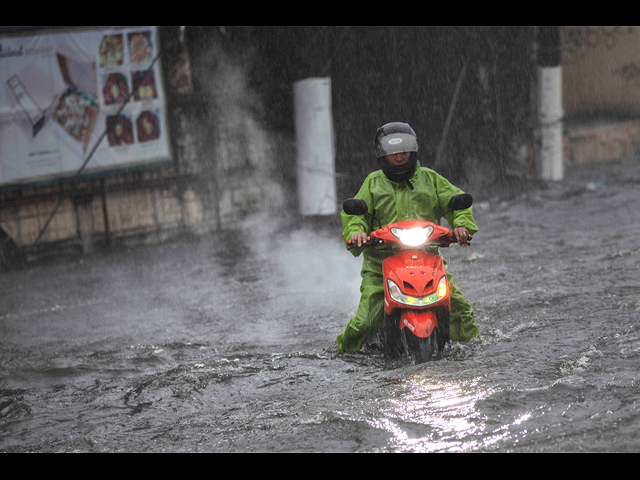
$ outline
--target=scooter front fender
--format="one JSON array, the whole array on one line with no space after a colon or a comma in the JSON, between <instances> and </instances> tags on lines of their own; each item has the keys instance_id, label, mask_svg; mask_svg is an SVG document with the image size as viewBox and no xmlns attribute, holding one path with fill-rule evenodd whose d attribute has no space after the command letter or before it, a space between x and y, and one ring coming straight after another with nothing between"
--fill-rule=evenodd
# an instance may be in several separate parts
<instances>
[{"instance_id":1,"label":"scooter front fender","mask_svg":"<svg viewBox=\"0 0 640 480\"><path fill-rule=\"evenodd\" d=\"M438 322L435 309L415 310L405 309L401 309L399 319L399 329L408 328L414 336L421 338L428 338L438 326Z\"/></svg>"}]
</instances>

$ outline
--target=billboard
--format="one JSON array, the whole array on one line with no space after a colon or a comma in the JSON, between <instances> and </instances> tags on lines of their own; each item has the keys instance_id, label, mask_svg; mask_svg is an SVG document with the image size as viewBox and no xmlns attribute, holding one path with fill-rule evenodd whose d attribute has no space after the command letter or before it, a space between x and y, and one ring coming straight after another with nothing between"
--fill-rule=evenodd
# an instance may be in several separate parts
<instances>
[{"instance_id":1,"label":"billboard","mask_svg":"<svg viewBox=\"0 0 640 480\"><path fill-rule=\"evenodd\" d=\"M72 176L78 172L97 144L96 148L82 173L112 170L170 160L170 151L161 63L157 58L160 51L157 27L132 27L113 29L94 29L62 31L0 37L0 185L31 183Z\"/></svg>"}]
</instances>

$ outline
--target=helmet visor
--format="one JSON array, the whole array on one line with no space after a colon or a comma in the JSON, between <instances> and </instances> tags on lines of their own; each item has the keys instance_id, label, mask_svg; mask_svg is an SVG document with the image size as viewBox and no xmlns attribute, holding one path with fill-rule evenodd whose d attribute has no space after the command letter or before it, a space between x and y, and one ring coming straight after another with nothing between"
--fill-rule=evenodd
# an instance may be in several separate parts
<instances>
[{"instance_id":1,"label":"helmet visor","mask_svg":"<svg viewBox=\"0 0 640 480\"><path fill-rule=\"evenodd\" d=\"M394 133L378 139L375 144L375 154L377 158L384 157L385 155L403 152L418 152L418 146L416 137L412 135L403 133Z\"/></svg>"}]
</instances>

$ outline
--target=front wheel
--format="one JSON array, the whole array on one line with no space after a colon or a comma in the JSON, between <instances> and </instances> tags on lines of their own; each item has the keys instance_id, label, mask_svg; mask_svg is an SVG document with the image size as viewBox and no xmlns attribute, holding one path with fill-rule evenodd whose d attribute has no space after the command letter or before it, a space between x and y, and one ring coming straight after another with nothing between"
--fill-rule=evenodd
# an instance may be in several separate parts
<instances>
[{"instance_id":1,"label":"front wheel","mask_svg":"<svg viewBox=\"0 0 640 480\"><path fill-rule=\"evenodd\" d=\"M426 338L420 338L410 334L407 335L407 341L411 355L413 358L416 364L427 362L437 357L439 352L438 329L435 329L430 336Z\"/></svg>"},{"instance_id":2,"label":"front wheel","mask_svg":"<svg viewBox=\"0 0 640 480\"><path fill-rule=\"evenodd\" d=\"M436 328L438 339L438 348L441 353L444 350L445 346L450 340L450 313L448 309L441 308L437 313L438 323L439 326Z\"/></svg>"},{"instance_id":3,"label":"front wheel","mask_svg":"<svg viewBox=\"0 0 640 480\"><path fill-rule=\"evenodd\" d=\"M386 360L395 360L399 358L404 351L403 335L399 328L399 323L400 317L399 312L395 312L390 315L385 312L384 315L384 326L382 334L383 340L383 346L384 356Z\"/></svg>"}]
</instances>

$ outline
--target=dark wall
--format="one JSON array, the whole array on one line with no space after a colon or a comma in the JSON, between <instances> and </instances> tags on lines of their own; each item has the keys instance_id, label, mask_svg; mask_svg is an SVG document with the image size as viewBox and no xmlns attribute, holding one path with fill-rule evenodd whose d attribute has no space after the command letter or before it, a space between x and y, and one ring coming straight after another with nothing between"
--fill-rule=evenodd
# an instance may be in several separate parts
<instances>
[{"instance_id":1,"label":"dark wall","mask_svg":"<svg viewBox=\"0 0 640 480\"><path fill-rule=\"evenodd\" d=\"M332 81L333 112L337 146L336 168L351 180L350 188L357 188L366 174L376 168L371 142L377 127L392 120L409 122L419 135L421 163L434 168L456 182L465 182L482 170L497 180L502 178L513 158L516 145L531 142L531 88L536 66L534 55L535 31L532 27L255 27L186 27L185 37L194 58L212 42L219 42L229 51L247 60L251 86L261 95L264 103L263 120L272 129L293 133L293 82L315 76L330 76ZM435 164L435 155L442 140L446 121L463 66L465 70L440 162Z\"/></svg>"}]
</instances>

